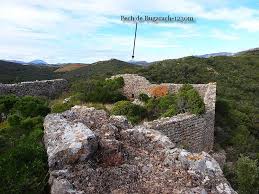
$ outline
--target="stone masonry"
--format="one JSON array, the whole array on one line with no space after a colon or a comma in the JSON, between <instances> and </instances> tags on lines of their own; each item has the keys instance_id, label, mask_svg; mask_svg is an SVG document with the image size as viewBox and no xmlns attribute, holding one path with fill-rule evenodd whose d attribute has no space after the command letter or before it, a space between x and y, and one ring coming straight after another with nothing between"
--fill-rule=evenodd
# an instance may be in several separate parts
<instances>
[{"instance_id":1,"label":"stone masonry","mask_svg":"<svg viewBox=\"0 0 259 194\"><path fill-rule=\"evenodd\" d=\"M68 89L68 81L64 79L56 79L52 80L48 80L36 81L24 82L13 84L1 84L0 82L0 95L13 94L19 96L24 96L28 95L33 96L42 96L50 98L53 98L60 94Z\"/></svg>"},{"instance_id":2,"label":"stone masonry","mask_svg":"<svg viewBox=\"0 0 259 194\"><path fill-rule=\"evenodd\" d=\"M195 115L186 113L177 115L172 117L158 119L150 122L146 122L142 125L147 128L158 130L169 137L175 144L181 145L187 148L192 152L209 151L213 148L214 140L214 130L215 112L216 90L216 83L210 83L206 84L191 84L198 92L203 99L205 104L205 113L202 115ZM124 94L130 99L138 97L140 93L145 93L151 96L155 96L151 91L155 88L165 88L169 91L166 93L177 93L183 84L164 83L162 84L152 84L144 77L133 74L122 74L111 77L123 77L125 84L123 90Z\"/></svg>"}]
</instances>

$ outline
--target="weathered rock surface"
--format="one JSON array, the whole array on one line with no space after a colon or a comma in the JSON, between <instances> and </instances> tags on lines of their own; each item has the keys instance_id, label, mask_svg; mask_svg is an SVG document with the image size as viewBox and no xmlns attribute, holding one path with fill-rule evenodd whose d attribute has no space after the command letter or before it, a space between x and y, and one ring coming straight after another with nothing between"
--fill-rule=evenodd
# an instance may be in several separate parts
<instances>
[{"instance_id":1,"label":"weathered rock surface","mask_svg":"<svg viewBox=\"0 0 259 194\"><path fill-rule=\"evenodd\" d=\"M47 150L49 167L52 168L61 168L62 170L63 165L73 163L79 160L83 161L88 158L97 150L98 144L98 137L87 127L83 123L77 122L78 123L73 123L65 119L62 115L58 114L51 114L46 116L44 124L45 131L44 132L44 142L46 146Z\"/></svg>"},{"instance_id":2,"label":"weathered rock surface","mask_svg":"<svg viewBox=\"0 0 259 194\"><path fill-rule=\"evenodd\" d=\"M149 129L143 126L132 127L127 121L126 117L114 116L110 117L103 111L84 107L76 106L70 110L60 114L52 114L47 116L44 123L45 130L44 141L48 152L50 168L50 176L51 194L76 193L84 194L101 193L123 194L132 193L177 193L204 193L222 193L229 194L236 193L231 187L223 175L218 163L208 154L204 152L194 154L180 148L176 148L174 143L167 137L162 134L157 130ZM56 161L58 165L54 165Z\"/></svg>"}]
</instances>

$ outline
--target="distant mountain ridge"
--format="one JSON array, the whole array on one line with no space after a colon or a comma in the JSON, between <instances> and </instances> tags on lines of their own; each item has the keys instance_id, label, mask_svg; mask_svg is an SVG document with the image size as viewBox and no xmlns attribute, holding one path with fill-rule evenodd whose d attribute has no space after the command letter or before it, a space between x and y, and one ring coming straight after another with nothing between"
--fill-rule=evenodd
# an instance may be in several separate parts
<instances>
[{"instance_id":1,"label":"distant mountain ridge","mask_svg":"<svg viewBox=\"0 0 259 194\"><path fill-rule=\"evenodd\" d=\"M238 51L235 55L237 56L244 55L259 55L259 48L254 48L252 49L247 50L239 52Z\"/></svg>"},{"instance_id":2,"label":"distant mountain ridge","mask_svg":"<svg viewBox=\"0 0 259 194\"><path fill-rule=\"evenodd\" d=\"M38 59L28 62L26 62L18 60L1 60L3 61L10 62L18 64L27 65L48 65L48 63L42 60Z\"/></svg>"},{"instance_id":3,"label":"distant mountain ridge","mask_svg":"<svg viewBox=\"0 0 259 194\"><path fill-rule=\"evenodd\" d=\"M148 66L150 63L146 61L137 61L131 60L129 61L128 62L128 63L138 65L144 66Z\"/></svg>"},{"instance_id":4,"label":"distant mountain ridge","mask_svg":"<svg viewBox=\"0 0 259 194\"><path fill-rule=\"evenodd\" d=\"M42 60L38 59L37 59L35 60L34 60L28 63L28 64L35 65L48 65L48 63Z\"/></svg>"},{"instance_id":5,"label":"distant mountain ridge","mask_svg":"<svg viewBox=\"0 0 259 194\"><path fill-rule=\"evenodd\" d=\"M217 53L215 53L200 55L198 55L195 57L206 58L219 56L234 56L235 54L234 53L226 52L221 52Z\"/></svg>"},{"instance_id":6,"label":"distant mountain ridge","mask_svg":"<svg viewBox=\"0 0 259 194\"><path fill-rule=\"evenodd\" d=\"M57 78L57 75L53 72L58 68L45 65L34 65L17 63L8 61L0 60L0 83L15 83L25 81L31 81L40 80L53 79Z\"/></svg>"},{"instance_id":7,"label":"distant mountain ridge","mask_svg":"<svg viewBox=\"0 0 259 194\"><path fill-rule=\"evenodd\" d=\"M196 57L203 58L207 58L219 56L233 56L248 55L258 55L259 53L259 48L252 48L254 49L250 49L234 53L228 52L223 52L213 53L201 55L196 55Z\"/></svg>"},{"instance_id":8,"label":"distant mountain ridge","mask_svg":"<svg viewBox=\"0 0 259 194\"><path fill-rule=\"evenodd\" d=\"M238 52L223 52L209 53L200 55L196 55L193 57L203 58L207 58L221 56L231 56L250 55L259 55L259 46L258 48L254 48ZM2 59L2 61L11 62L18 64L29 65L34 65L38 66L39 65L58 66L62 66L70 64L90 64L88 63L62 63L50 64L43 60L39 59L34 60L29 62L26 62L18 60L8 60ZM133 60L127 61L123 61L115 59L109 59L111 60L107 60L107 62L111 61L116 62L120 62L118 63L124 62L130 64L141 66L148 66L156 62L156 61L151 62L143 61L137 61ZM97 61L93 63L91 64L97 64L105 61Z\"/></svg>"}]
</instances>

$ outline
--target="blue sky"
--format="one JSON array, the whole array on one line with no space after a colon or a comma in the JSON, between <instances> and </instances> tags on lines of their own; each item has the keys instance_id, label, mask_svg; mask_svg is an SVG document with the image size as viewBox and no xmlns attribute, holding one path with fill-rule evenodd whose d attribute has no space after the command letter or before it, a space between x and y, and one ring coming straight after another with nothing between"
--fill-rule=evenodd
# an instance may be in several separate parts
<instances>
[{"instance_id":1,"label":"blue sky","mask_svg":"<svg viewBox=\"0 0 259 194\"><path fill-rule=\"evenodd\" d=\"M212 2L207 0L144 0L140 1L130 0L60 0L56 1L50 0L1 0L0 13L0 58L28 61L36 59L43 59L49 63L80 62L88 63L115 58L127 61L131 59L135 26L134 23L125 23L120 20L122 15L128 16L133 15L168 16L191 16L196 19L196 23L190 24L168 23L139 23L138 28L135 56L135 60L153 61L157 60L217 52L235 52L252 48L259 47L259 0L216 0Z\"/></svg>"}]
</instances>

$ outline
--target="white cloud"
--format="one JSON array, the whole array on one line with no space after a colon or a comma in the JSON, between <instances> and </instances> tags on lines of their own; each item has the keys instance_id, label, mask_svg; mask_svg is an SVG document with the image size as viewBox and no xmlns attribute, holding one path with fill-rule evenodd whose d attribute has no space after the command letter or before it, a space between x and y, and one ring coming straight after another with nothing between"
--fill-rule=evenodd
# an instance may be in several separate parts
<instances>
[{"instance_id":1,"label":"white cloud","mask_svg":"<svg viewBox=\"0 0 259 194\"><path fill-rule=\"evenodd\" d=\"M225 21L235 30L246 30L249 32L259 32L259 10L244 7L230 8L225 7L228 1L220 0L211 2L211 5L206 5L207 1L203 0L183 0L180 2L177 0L145 0L141 1L127 0L104 0L100 1L96 0L79 0L75 1L67 0L10 0L1 3L0 10L0 20L1 24L0 39L0 58L4 58L8 56L19 59L23 57L27 59L44 57L51 61L56 62L61 59L68 58L74 59L89 60L96 58L102 59L108 56L118 56L122 57L127 55L131 52L133 37L117 36L104 35L98 36L99 29L103 28L107 28L114 25L130 25L120 22L120 15L152 14L163 13L171 15L193 16L198 18L197 24L182 24L173 23L145 24L158 29L162 32L158 38L153 35L147 35L147 37L137 36L137 49L141 50L142 54L150 49L168 49L182 46L175 40L186 38L201 37L203 32L199 32L199 19L206 19L211 22L218 21ZM225 40L238 40L239 38L235 31L226 33L221 30L212 30L210 37ZM173 31L176 28L177 32Z\"/></svg>"},{"instance_id":2,"label":"white cloud","mask_svg":"<svg viewBox=\"0 0 259 194\"><path fill-rule=\"evenodd\" d=\"M232 27L236 29L241 29L248 30L250 32L259 32L259 20L250 19L252 20L247 20L241 21L235 24L232 24Z\"/></svg>"},{"instance_id":3,"label":"white cloud","mask_svg":"<svg viewBox=\"0 0 259 194\"><path fill-rule=\"evenodd\" d=\"M211 34L210 37L222 40L226 40L231 41L237 40L240 38L236 35L231 33L231 34L225 32L217 29L213 29Z\"/></svg>"}]
</instances>

